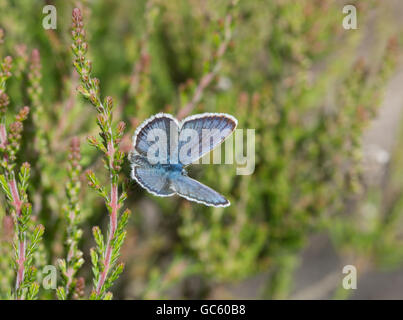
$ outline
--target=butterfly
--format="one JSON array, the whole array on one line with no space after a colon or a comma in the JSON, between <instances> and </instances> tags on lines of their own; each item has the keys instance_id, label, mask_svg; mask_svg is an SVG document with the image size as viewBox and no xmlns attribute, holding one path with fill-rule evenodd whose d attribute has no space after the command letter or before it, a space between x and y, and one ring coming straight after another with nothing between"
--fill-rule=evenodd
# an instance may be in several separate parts
<instances>
[{"instance_id":1,"label":"butterfly","mask_svg":"<svg viewBox=\"0 0 403 320\"><path fill-rule=\"evenodd\" d=\"M176 118L169 114L159 113L144 121L136 130L133 136L133 149L129 154L129 159L131 163L131 177L151 194L162 197L168 197L176 194L189 200L209 206L222 207L230 206L230 202L223 196L211 188L189 177L186 170L186 166L196 162L224 141L235 129L237 125L237 119L230 115L222 113L206 113L190 116L179 122Z\"/></svg>"}]
</instances>

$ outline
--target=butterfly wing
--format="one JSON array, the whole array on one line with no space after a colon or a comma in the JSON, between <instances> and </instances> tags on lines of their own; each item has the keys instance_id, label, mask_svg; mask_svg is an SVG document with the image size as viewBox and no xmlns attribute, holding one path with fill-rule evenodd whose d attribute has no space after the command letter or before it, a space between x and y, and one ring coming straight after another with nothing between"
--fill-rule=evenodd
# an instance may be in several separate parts
<instances>
[{"instance_id":1,"label":"butterfly wing","mask_svg":"<svg viewBox=\"0 0 403 320\"><path fill-rule=\"evenodd\" d=\"M194 201L208 206L225 207L230 205L230 202L220 194L214 190L203 184L187 176L183 175L179 175L172 179L171 180L171 188L174 189L177 194L191 201Z\"/></svg>"},{"instance_id":2,"label":"butterfly wing","mask_svg":"<svg viewBox=\"0 0 403 320\"><path fill-rule=\"evenodd\" d=\"M141 186L154 195L159 196L165 197L174 195L176 193L170 189L170 184L168 178L168 172L161 168L157 168L152 166L147 167L143 167L133 166L132 169L132 175L131 173L132 178L136 180Z\"/></svg>"},{"instance_id":3,"label":"butterfly wing","mask_svg":"<svg viewBox=\"0 0 403 320\"><path fill-rule=\"evenodd\" d=\"M180 155L180 161L183 165L187 165L199 159L223 142L235 129L237 125L237 120L233 116L222 113L205 113L196 115L185 118L181 123L179 137L179 151L186 145L185 150L196 150L196 152L192 154L188 154L184 157ZM186 138L188 129L192 130L196 133L195 138Z\"/></svg>"},{"instance_id":4,"label":"butterfly wing","mask_svg":"<svg viewBox=\"0 0 403 320\"><path fill-rule=\"evenodd\" d=\"M184 165L190 164L203 156L212 150L221 143L234 131L237 125L237 120L230 115L218 113L208 113L192 116L185 119L179 125L176 119L168 114L160 113L142 122L144 123L137 129L133 137L133 144L134 150L129 157L132 164L132 169L131 176L143 187L152 194L159 196L170 196L176 193L186 199L210 206L224 207L230 205L229 201L216 191L185 175L173 173L166 167L152 164L148 157L150 149L158 139L154 139L156 136L155 132L161 132L166 134L166 145L164 151L167 155L167 163L172 164L177 163L178 159L178 152L185 143L198 151L184 161L179 161ZM191 139L187 141L181 140L181 136L188 128L196 134L196 139Z\"/></svg>"},{"instance_id":5,"label":"butterfly wing","mask_svg":"<svg viewBox=\"0 0 403 320\"><path fill-rule=\"evenodd\" d=\"M177 120L169 114L162 113L158 113L143 122L137 129L133 137L133 146L135 151L143 157L147 157L149 149L158 139L156 141L155 137L161 133L165 133L166 143L160 144L162 153L167 155L166 163L170 162L172 157L170 150L177 150L177 140L179 129L179 125Z\"/></svg>"}]
</instances>

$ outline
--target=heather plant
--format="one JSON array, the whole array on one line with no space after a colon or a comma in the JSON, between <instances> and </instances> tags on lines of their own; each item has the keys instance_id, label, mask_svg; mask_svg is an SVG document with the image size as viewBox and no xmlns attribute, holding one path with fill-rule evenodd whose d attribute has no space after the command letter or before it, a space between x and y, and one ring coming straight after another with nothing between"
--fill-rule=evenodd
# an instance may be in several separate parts
<instances>
[{"instance_id":1,"label":"heather plant","mask_svg":"<svg viewBox=\"0 0 403 320\"><path fill-rule=\"evenodd\" d=\"M69 179L65 186L66 190L67 202L64 208L65 218L67 222L66 231L66 258L58 260L58 264L62 274L63 282L63 287L59 287L57 291L58 298L63 300L74 297L75 298L79 297L84 294L81 290L81 286L80 284L83 280L83 278L76 279L76 274L85 261L82 259L83 254L78 247L79 242L82 236L82 229L80 229L81 215L79 201L79 193L81 185L79 178L81 170L80 161L81 157L80 152L80 142L78 138L74 137L71 142L70 146L70 150L68 171Z\"/></svg>"},{"instance_id":2,"label":"heather plant","mask_svg":"<svg viewBox=\"0 0 403 320\"><path fill-rule=\"evenodd\" d=\"M35 299L38 293L39 285L35 280L37 271L33 264L35 251L38 249L38 244L41 240L45 228L41 225L36 226L31 217L32 211L32 206L28 199L27 191L30 174L30 167L29 163L25 162L19 167L16 162L17 154L20 148L23 127L23 123L27 118L30 109L26 106L21 109L15 117L15 121L11 123L7 128L6 123L6 115L9 103L9 98L6 92L6 81L11 77L12 57L6 56L1 64L0 79L1 114L0 135L1 166L0 183L7 200L6 215L4 219L13 220L5 223L14 225L13 249L14 253L14 257L13 262L15 274L15 286L13 291L9 291L10 297L17 299Z\"/></svg>"},{"instance_id":3,"label":"heather plant","mask_svg":"<svg viewBox=\"0 0 403 320\"><path fill-rule=\"evenodd\" d=\"M385 20L371 20L371 11L383 9L380 1L352 1L359 13L359 30L342 29L342 2L326 0L219 1L173 0L107 1L62 1L53 3L57 9L57 29L44 30L41 23L43 2L23 0L18 2L0 0L0 56L4 56L0 76L0 141L2 200L0 204L0 298L110 299L115 298L227 298L217 288L244 280L258 274L265 274L268 281L254 291L259 298L286 298L292 290L300 253L313 233L327 232L341 255L357 257L356 261L384 267L401 266L402 258L399 236L401 197L400 184L387 184L394 196L389 207L381 207L386 196L378 190L367 191L362 179L361 139L366 126L376 114L389 79L395 70L400 49L399 36L387 29ZM150 195L134 182L129 182L130 167L126 156L132 147L131 136L142 121L161 110L180 118L203 112L226 112L238 118L238 128L243 129L244 154L248 144L248 129L254 130L255 163L251 175L236 175L241 163L192 166L190 175L228 196L232 206L225 208L210 208L176 197L160 198ZM57 290L47 289L40 282L43 266L57 266ZM374 221L359 213L366 210L368 202L379 207L384 215ZM370 46L364 45L368 23L381 32L378 40ZM398 177L401 160L397 151L392 169ZM334 297L345 297L340 290ZM363 221L368 222L367 229L361 227Z\"/></svg>"},{"instance_id":4,"label":"heather plant","mask_svg":"<svg viewBox=\"0 0 403 320\"><path fill-rule=\"evenodd\" d=\"M87 171L87 177L90 185L104 200L110 216L108 235L106 242L98 227L92 228L97 247L91 251L91 258L93 266L94 280L94 288L91 294L90 299L112 299L112 294L107 291L123 270L123 263L117 264L117 260L126 234L125 228L131 211L127 209L120 215L119 210L127 196L126 191L119 192L119 174L124 157L124 153L118 148L124 132L125 124L121 121L114 130L112 120L113 103L111 97L106 97L102 104L100 96L99 80L91 76L91 62L84 57L89 46L85 40L85 33L80 9L74 8L73 13L72 35L73 39L72 49L75 56L74 66L79 74L82 84L78 89L82 95L92 103L98 114L97 121L100 131L101 142L92 136L88 139L90 144L95 147L105 155L104 163L109 173L110 179L110 187L109 191L102 185L92 171Z\"/></svg>"}]
</instances>

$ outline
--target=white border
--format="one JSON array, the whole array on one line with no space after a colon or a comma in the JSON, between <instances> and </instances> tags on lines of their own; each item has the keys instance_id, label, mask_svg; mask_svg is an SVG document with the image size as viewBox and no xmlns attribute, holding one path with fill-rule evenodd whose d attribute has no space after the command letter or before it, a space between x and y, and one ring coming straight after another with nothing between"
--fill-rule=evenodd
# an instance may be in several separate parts
<instances>
[{"instance_id":1,"label":"white border","mask_svg":"<svg viewBox=\"0 0 403 320\"><path fill-rule=\"evenodd\" d=\"M235 124L235 126L232 132L234 131L238 124L238 120L234 117L231 115L224 113L210 113L206 112L206 113L197 114L189 116L180 121L179 125L179 129L182 129L182 127L185 123L185 122L198 119L205 117L212 116L225 117L231 119Z\"/></svg>"}]
</instances>

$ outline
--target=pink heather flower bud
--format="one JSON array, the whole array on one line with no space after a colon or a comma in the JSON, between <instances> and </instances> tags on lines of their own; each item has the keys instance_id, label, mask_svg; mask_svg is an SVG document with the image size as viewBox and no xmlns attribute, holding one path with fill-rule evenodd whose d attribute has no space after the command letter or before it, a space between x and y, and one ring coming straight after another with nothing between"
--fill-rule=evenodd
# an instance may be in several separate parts
<instances>
[{"instance_id":1,"label":"pink heather flower bud","mask_svg":"<svg viewBox=\"0 0 403 320\"><path fill-rule=\"evenodd\" d=\"M107 121L107 119L106 115L102 114L98 114L97 119L99 123L103 126L104 126Z\"/></svg>"},{"instance_id":2,"label":"pink heather flower bud","mask_svg":"<svg viewBox=\"0 0 403 320\"><path fill-rule=\"evenodd\" d=\"M92 81L94 85L94 86L98 88L99 86L100 81L99 80L98 78L93 78Z\"/></svg>"},{"instance_id":3,"label":"pink heather flower bud","mask_svg":"<svg viewBox=\"0 0 403 320\"><path fill-rule=\"evenodd\" d=\"M0 91L0 112L5 113L6 111L6 107L7 107L9 103L9 99L8 95L4 92Z\"/></svg>"},{"instance_id":4,"label":"pink heather flower bud","mask_svg":"<svg viewBox=\"0 0 403 320\"><path fill-rule=\"evenodd\" d=\"M80 150L80 141L78 137L73 137L71 141L71 149L74 153L75 152Z\"/></svg>"},{"instance_id":5,"label":"pink heather flower bud","mask_svg":"<svg viewBox=\"0 0 403 320\"><path fill-rule=\"evenodd\" d=\"M25 203L24 202L23 207L27 209L25 210L31 210L32 206L30 203Z\"/></svg>"},{"instance_id":6,"label":"pink heather flower bud","mask_svg":"<svg viewBox=\"0 0 403 320\"><path fill-rule=\"evenodd\" d=\"M20 111L16 117L16 120L20 122L26 120L26 119L28 116L30 110L28 106L24 106Z\"/></svg>"},{"instance_id":7,"label":"pink heather flower bud","mask_svg":"<svg viewBox=\"0 0 403 320\"><path fill-rule=\"evenodd\" d=\"M87 139L89 143L93 145L97 145L98 143L95 137L93 136L88 136Z\"/></svg>"},{"instance_id":8,"label":"pink heather flower bud","mask_svg":"<svg viewBox=\"0 0 403 320\"><path fill-rule=\"evenodd\" d=\"M29 170L30 168L30 164L28 162L24 162L22 165L22 168Z\"/></svg>"},{"instance_id":9,"label":"pink heather flower bud","mask_svg":"<svg viewBox=\"0 0 403 320\"><path fill-rule=\"evenodd\" d=\"M11 65L13 60L11 56L6 56L4 60L5 64L6 65L10 67L11 69Z\"/></svg>"},{"instance_id":10,"label":"pink heather flower bud","mask_svg":"<svg viewBox=\"0 0 403 320\"><path fill-rule=\"evenodd\" d=\"M5 57L1 66L2 71L0 72L0 76L4 76L8 78L9 77L11 76L11 72L10 72L12 65L12 61L13 61L11 56L6 56L8 57Z\"/></svg>"},{"instance_id":11,"label":"pink heather flower bud","mask_svg":"<svg viewBox=\"0 0 403 320\"><path fill-rule=\"evenodd\" d=\"M112 109L113 105L113 101L112 97L108 96L105 99L106 108L110 110Z\"/></svg>"},{"instance_id":12,"label":"pink heather flower bud","mask_svg":"<svg viewBox=\"0 0 403 320\"><path fill-rule=\"evenodd\" d=\"M117 129L119 132L123 132L124 131L126 126L125 122L121 121L118 123Z\"/></svg>"},{"instance_id":13,"label":"pink heather flower bud","mask_svg":"<svg viewBox=\"0 0 403 320\"><path fill-rule=\"evenodd\" d=\"M11 123L10 126L10 134L15 135L22 131L23 127L22 123L18 121Z\"/></svg>"},{"instance_id":14,"label":"pink heather flower bud","mask_svg":"<svg viewBox=\"0 0 403 320\"><path fill-rule=\"evenodd\" d=\"M74 8L72 12L72 17L74 22L78 24L78 23L82 21L82 17L81 12L79 8Z\"/></svg>"},{"instance_id":15,"label":"pink heather flower bud","mask_svg":"<svg viewBox=\"0 0 403 320\"><path fill-rule=\"evenodd\" d=\"M31 59L32 65L36 66L40 66L40 54L38 49L33 49L33 50L31 54Z\"/></svg>"},{"instance_id":16,"label":"pink heather flower bud","mask_svg":"<svg viewBox=\"0 0 403 320\"><path fill-rule=\"evenodd\" d=\"M71 141L70 146L71 155L73 160L79 161L81 157L80 154L80 141L78 137L73 137Z\"/></svg>"},{"instance_id":17,"label":"pink heather flower bud","mask_svg":"<svg viewBox=\"0 0 403 320\"><path fill-rule=\"evenodd\" d=\"M95 94L93 93L91 93L90 96L90 101L95 105L97 105L98 100Z\"/></svg>"},{"instance_id":18,"label":"pink heather flower bud","mask_svg":"<svg viewBox=\"0 0 403 320\"><path fill-rule=\"evenodd\" d=\"M27 47L25 44L18 44L15 46L15 50L18 57L21 57L25 60L27 60L26 55L27 57L26 53Z\"/></svg>"},{"instance_id":19,"label":"pink heather flower bud","mask_svg":"<svg viewBox=\"0 0 403 320\"><path fill-rule=\"evenodd\" d=\"M83 277L78 277L77 280L74 290L73 298L76 299L82 298L84 296L85 290L84 292L85 286L85 281Z\"/></svg>"},{"instance_id":20,"label":"pink heather flower bud","mask_svg":"<svg viewBox=\"0 0 403 320\"><path fill-rule=\"evenodd\" d=\"M87 72L91 72L92 68L92 62L88 60L86 60L84 66L87 70Z\"/></svg>"},{"instance_id":21,"label":"pink heather flower bud","mask_svg":"<svg viewBox=\"0 0 403 320\"><path fill-rule=\"evenodd\" d=\"M87 98L91 95L87 92L89 91L82 86L83 85L78 85L76 89L86 98Z\"/></svg>"}]
</instances>

